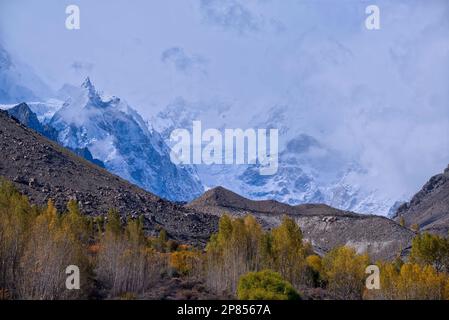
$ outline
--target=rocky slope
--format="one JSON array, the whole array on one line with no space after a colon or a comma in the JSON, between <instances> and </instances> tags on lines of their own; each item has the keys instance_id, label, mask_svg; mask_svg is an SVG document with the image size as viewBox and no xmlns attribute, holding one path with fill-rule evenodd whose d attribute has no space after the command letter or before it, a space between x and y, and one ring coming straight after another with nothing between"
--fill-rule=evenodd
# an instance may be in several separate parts
<instances>
[{"instance_id":1,"label":"rocky slope","mask_svg":"<svg viewBox=\"0 0 449 320\"><path fill-rule=\"evenodd\" d=\"M117 208L122 215L129 215L136 216L142 213L145 217L145 227L150 234L156 234L160 228L164 228L172 238L185 242L196 244L206 243L212 231L216 231L217 217L205 214L196 214L172 203L164 200L135 186L76 155L21 124L3 111L0 111L0 175L14 182L18 189L29 197L31 202L41 205L45 204L50 198L54 200L59 209L64 209L68 199L77 199L84 213L91 215L99 215L106 214L109 208Z\"/></svg>"},{"instance_id":2,"label":"rocky slope","mask_svg":"<svg viewBox=\"0 0 449 320\"><path fill-rule=\"evenodd\" d=\"M324 253L336 246L347 245L354 247L359 252L368 251L373 259L393 259L399 254L405 255L410 246L414 233L408 229L385 217L370 215L362 215L336 209L326 205L314 204L291 206L274 201L255 201L249 200L223 188L216 188L206 192L203 196L185 206L196 211L219 216L226 213L235 216L243 216L249 213L255 215L265 228L271 228L280 224L284 215L293 218L301 228L306 239L311 242L318 253Z\"/></svg>"},{"instance_id":3,"label":"rocky slope","mask_svg":"<svg viewBox=\"0 0 449 320\"><path fill-rule=\"evenodd\" d=\"M408 226L415 224L419 226L420 231L426 231L443 235L448 235L449 229L449 166L443 173L433 176L411 200L410 202L406 203L399 207L395 217L395 219L399 221L402 217Z\"/></svg>"}]
</instances>

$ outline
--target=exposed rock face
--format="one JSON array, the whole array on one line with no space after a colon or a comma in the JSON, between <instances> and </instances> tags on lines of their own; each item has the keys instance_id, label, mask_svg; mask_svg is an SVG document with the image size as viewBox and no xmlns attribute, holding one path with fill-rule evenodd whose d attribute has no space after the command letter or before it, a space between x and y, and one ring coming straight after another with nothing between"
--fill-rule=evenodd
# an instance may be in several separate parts
<instances>
[{"instance_id":1,"label":"exposed rock face","mask_svg":"<svg viewBox=\"0 0 449 320\"><path fill-rule=\"evenodd\" d=\"M218 217L205 214L196 214L172 203L164 200L135 186L76 155L19 123L4 111L0 111L0 175L14 182L18 189L29 197L31 202L40 205L45 204L50 198L54 200L60 211L64 209L69 199L76 199L79 203L83 212L90 215L103 215L111 208L116 208L122 216L145 214L145 227L150 234L156 234L161 227L165 229L172 238L194 244L202 244L206 242L212 232L216 231Z\"/></svg>"},{"instance_id":2,"label":"exposed rock face","mask_svg":"<svg viewBox=\"0 0 449 320\"><path fill-rule=\"evenodd\" d=\"M7 112L26 126L34 130L48 138L56 142L58 133L55 129L48 125L45 125L41 123L36 115L29 107L26 103L20 103L20 104L8 110Z\"/></svg>"},{"instance_id":3,"label":"exposed rock face","mask_svg":"<svg viewBox=\"0 0 449 320\"><path fill-rule=\"evenodd\" d=\"M354 247L359 252L368 252L373 259L393 259L399 254L405 254L411 245L411 241L415 234L411 231L401 226L395 222L385 217L370 215L362 215L339 210L325 205L315 204L291 206L273 201L254 201L246 199L232 192L222 188L215 188L207 192L201 197L193 201L186 206L197 211L219 216L226 213L235 216L243 216L249 213L255 215L265 228L272 228L280 224L284 215L293 218L301 228L306 239L311 242L318 253L324 253L336 246L347 245Z\"/></svg>"},{"instance_id":4,"label":"exposed rock face","mask_svg":"<svg viewBox=\"0 0 449 320\"><path fill-rule=\"evenodd\" d=\"M402 216L407 226L417 224L421 231L426 231L443 235L448 235L449 227L449 166L443 173L433 176L411 200L411 201L400 206L394 219L399 220Z\"/></svg>"}]
</instances>

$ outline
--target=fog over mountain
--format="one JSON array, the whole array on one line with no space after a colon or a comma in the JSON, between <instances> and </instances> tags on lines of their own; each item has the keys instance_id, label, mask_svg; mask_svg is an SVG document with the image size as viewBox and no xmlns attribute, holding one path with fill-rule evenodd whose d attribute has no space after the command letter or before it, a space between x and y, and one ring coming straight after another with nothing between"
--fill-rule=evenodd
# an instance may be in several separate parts
<instances>
[{"instance_id":1,"label":"fog over mountain","mask_svg":"<svg viewBox=\"0 0 449 320\"><path fill-rule=\"evenodd\" d=\"M397 201L408 200L434 174L447 166L449 159L449 21L449 4L446 0L422 1L372 1L381 9L381 30L369 31L364 26L366 1L346 1L333 5L328 1L257 0L134 1L131 7L124 1L78 1L81 11L81 30L72 32L64 28L65 4L58 1L42 3L26 0L0 3L0 38L9 55L0 54L0 65L7 66L5 55L26 62L55 91L68 83L60 93L65 99L74 94L70 85L77 87L89 75L97 87L115 96L124 97L149 124L149 130L155 129L165 141L173 128L189 128L192 120L201 120L204 128L278 128L280 132L280 171L273 177L260 177L249 167L198 167L198 173L205 187L223 186L251 198L271 198L294 204L306 202L324 202L340 208L362 212L387 214ZM1 103L12 103L11 93L28 102L36 101L35 89L19 83L0 93ZM1 67L0 82L12 78ZM29 26L33 26L33 38L29 34ZM33 95L18 88L29 88ZM38 114L39 119L49 118Z\"/></svg>"}]
</instances>

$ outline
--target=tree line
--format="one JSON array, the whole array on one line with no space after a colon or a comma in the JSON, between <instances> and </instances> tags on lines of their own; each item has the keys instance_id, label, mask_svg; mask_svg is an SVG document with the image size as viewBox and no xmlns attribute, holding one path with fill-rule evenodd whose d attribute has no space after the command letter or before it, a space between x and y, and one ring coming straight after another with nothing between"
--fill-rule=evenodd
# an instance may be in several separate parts
<instances>
[{"instance_id":1,"label":"tree line","mask_svg":"<svg viewBox=\"0 0 449 320\"><path fill-rule=\"evenodd\" d=\"M203 250L170 240L166 232L162 228L158 237L146 237L143 227L143 217L123 219L116 210L110 210L106 217L92 217L83 215L75 201L69 201L65 212L59 213L51 200L43 208L30 204L27 198L19 193L9 181L0 180L0 299L136 299L144 297L158 281L169 278L192 279L201 283L218 297L228 298L257 299L449 299L449 240L444 237L428 234L417 235L413 242L409 257L398 256L395 261L372 261L367 254L359 254L353 248L345 246L337 247L323 256L317 256L309 242L305 241L301 230L294 220L285 217L279 226L265 231L251 214L243 218L232 218L226 215L221 217L218 232L212 236ZM81 277L80 290L67 290L65 268L70 265L79 266ZM376 264L380 270L380 289L368 290L365 285L367 265Z\"/></svg>"}]
</instances>

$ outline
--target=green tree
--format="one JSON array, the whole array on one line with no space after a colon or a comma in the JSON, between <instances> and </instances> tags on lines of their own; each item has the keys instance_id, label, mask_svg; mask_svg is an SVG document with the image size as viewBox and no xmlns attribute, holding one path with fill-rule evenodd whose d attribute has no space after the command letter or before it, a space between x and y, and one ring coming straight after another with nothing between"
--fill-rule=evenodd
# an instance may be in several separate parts
<instances>
[{"instance_id":1,"label":"green tree","mask_svg":"<svg viewBox=\"0 0 449 320\"><path fill-rule=\"evenodd\" d=\"M446 271L444 272L449 272L449 240L446 238L440 236L427 233L415 236L412 242L412 247L410 257L410 261L423 265L432 265L439 272Z\"/></svg>"}]
</instances>

